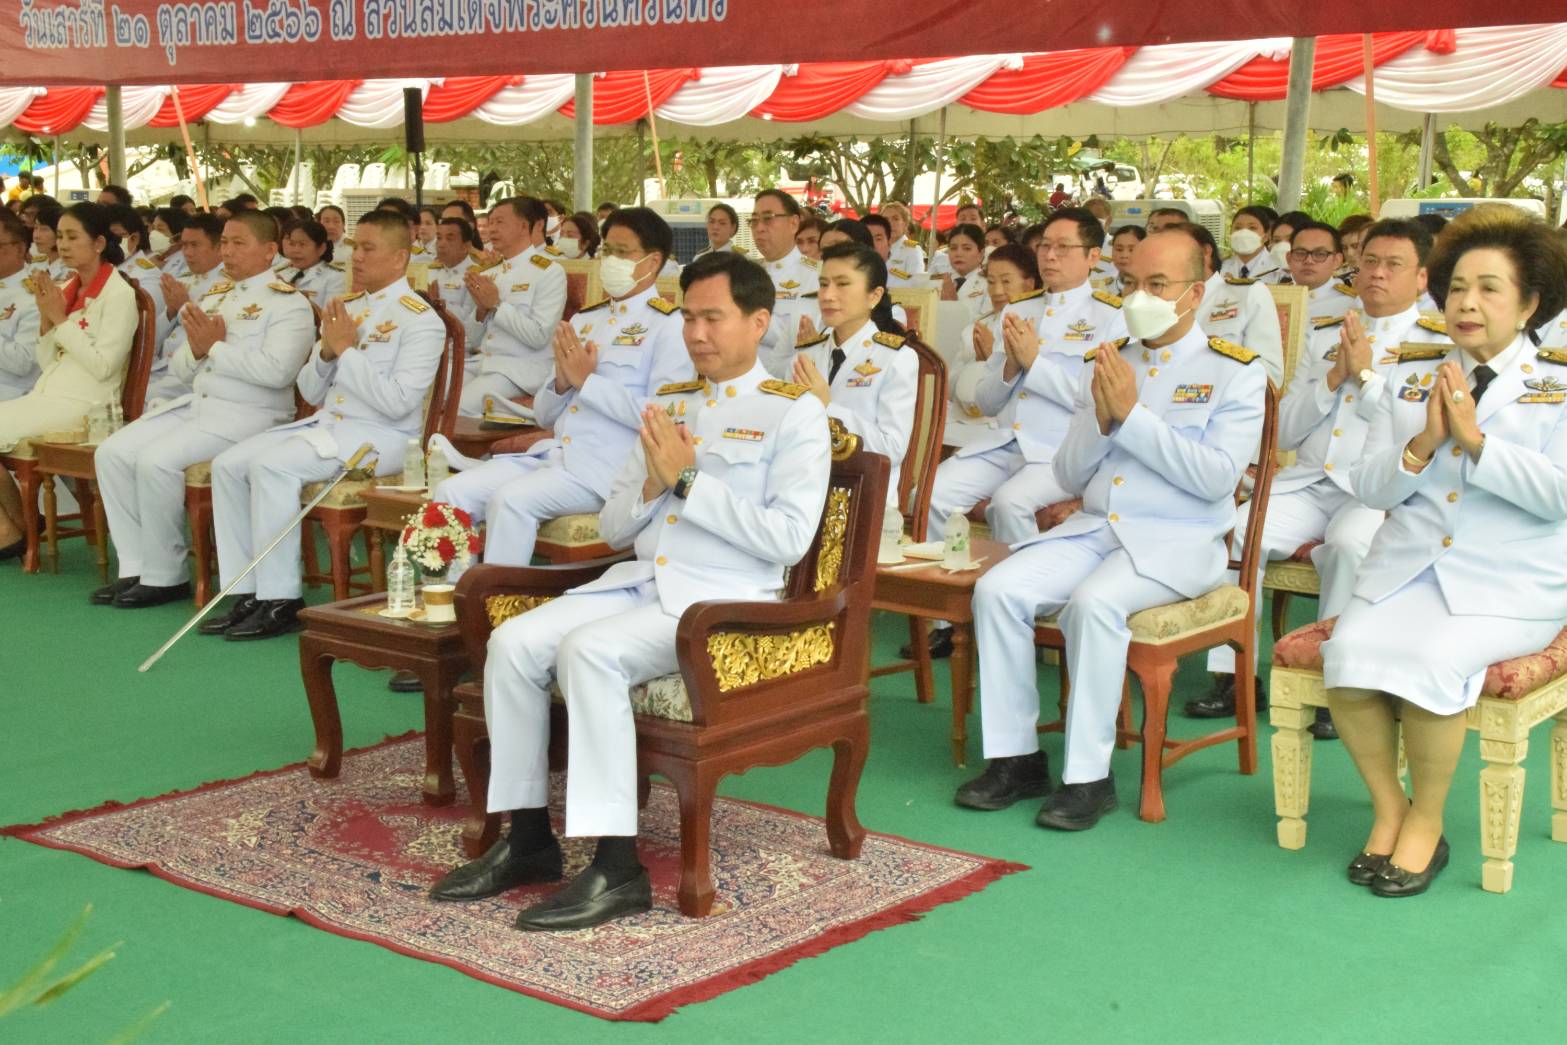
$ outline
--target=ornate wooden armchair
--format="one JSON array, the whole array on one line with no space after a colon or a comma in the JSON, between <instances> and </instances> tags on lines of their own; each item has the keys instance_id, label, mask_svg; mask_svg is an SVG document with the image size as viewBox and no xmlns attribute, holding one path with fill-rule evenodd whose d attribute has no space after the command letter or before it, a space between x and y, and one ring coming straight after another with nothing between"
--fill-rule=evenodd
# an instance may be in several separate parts
<instances>
[{"instance_id":1,"label":"ornate wooden armchair","mask_svg":"<svg viewBox=\"0 0 1567 1045\"><path fill-rule=\"evenodd\" d=\"M640 772L662 775L677 788L681 813L682 869L678 893L681 911L692 918L707 915L713 902L709 841L712 805L720 778L757 766L785 764L818 747L832 747L835 754L827 798L826 820L831 852L842 859L856 858L865 833L855 814L855 796L868 745L866 655L877 546L889 468L885 457L858 450L858 440L835 425L832 474L824 518L809 552L789 573L784 597L776 602L714 601L694 604L682 616L677 635L679 672L635 687L629 696L635 715ZM476 567L463 575L456 592L458 618L475 673L481 677L490 633L503 622L601 574L608 561L558 567ZM480 855L497 837L499 817L485 813L489 768L482 682L459 685L453 739L472 803L463 837L468 854ZM565 707L557 699L552 714L552 765L564 764Z\"/></svg>"},{"instance_id":2,"label":"ornate wooden armchair","mask_svg":"<svg viewBox=\"0 0 1567 1045\"><path fill-rule=\"evenodd\" d=\"M1238 584L1226 583L1197 598L1151 608L1131 615L1128 621L1132 634L1127 660L1128 671L1140 681L1144 703L1144 716L1141 734L1129 734L1124 697L1117 739L1139 739L1144 747L1139 817L1154 823L1165 819L1161 772L1194 751L1234 739L1238 745L1239 772L1248 775L1256 771L1255 651L1258 638L1255 624L1258 602L1257 565L1275 467L1260 468L1251 495L1251 516L1239 561L1230 558L1229 569L1238 571ZM1236 725L1194 738L1173 740L1166 736L1169 699L1180 657L1224 644L1236 649ZM1040 727L1042 732L1060 730L1065 720L1068 685L1064 664L1065 637L1054 616L1036 622L1036 644L1055 650L1061 659L1061 721ZM1273 462L1276 439L1277 394L1270 380L1267 387L1264 420L1258 460Z\"/></svg>"}]
</instances>

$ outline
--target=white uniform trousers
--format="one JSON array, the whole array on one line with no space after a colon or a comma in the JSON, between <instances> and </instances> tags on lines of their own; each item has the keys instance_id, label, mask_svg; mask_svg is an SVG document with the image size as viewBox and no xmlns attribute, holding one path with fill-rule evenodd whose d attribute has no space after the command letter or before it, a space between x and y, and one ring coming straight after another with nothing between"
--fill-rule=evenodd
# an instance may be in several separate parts
<instances>
[{"instance_id":1,"label":"white uniform trousers","mask_svg":"<svg viewBox=\"0 0 1567 1045\"><path fill-rule=\"evenodd\" d=\"M1262 560L1258 566L1256 623L1259 637L1254 646L1254 671L1261 644L1262 612L1262 578L1267 562L1288 559L1301 545L1311 541L1323 541L1311 554L1320 578L1318 620L1338 615L1348 603L1353 591L1355 575L1382 520L1384 513L1365 507L1351 495L1325 479L1304 488L1270 498L1262 542ZM1236 651L1226 645L1208 651L1208 671L1233 675ZM1232 554L1239 559L1251 507L1249 501L1238 513ZM1233 571L1227 577L1229 583L1239 583Z\"/></svg>"},{"instance_id":2,"label":"white uniform trousers","mask_svg":"<svg viewBox=\"0 0 1567 1045\"><path fill-rule=\"evenodd\" d=\"M120 578L139 577L143 584L160 587L175 586L188 580L185 496L185 468L212 459L235 444L228 438L202 431L190 417L190 406L137 421L113 434L99 446L93 460L111 537L118 553Z\"/></svg>"},{"instance_id":3,"label":"white uniform trousers","mask_svg":"<svg viewBox=\"0 0 1567 1045\"><path fill-rule=\"evenodd\" d=\"M604 499L558 463L545 458L521 455L497 458L444 480L434 491L434 497L460 507L487 525L483 561L494 564L526 566L531 562L539 527L545 521L570 514L597 513L604 506Z\"/></svg>"},{"instance_id":4,"label":"white uniform trousers","mask_svg":"<svg viewBox=\"0 0 1567 1045\"><path fill-rule=\"evenodd\" d=\"M484 679L485 712L490 736L492 766L487 802L492 813L547 806L550 681L555 676L565 697L569 720L566 831L567 836L629 836L638 833L638 778L634 721L629 695L632 685L678 671L675 642L678 618L663 612L653 580L625 590L566 595L501 625L490 636Z\"/></svg>"},{"instance_id":5,"label":"white uniform trousers","mask_svg":"<svg viewBox=\"0 0 1567 1045\"><path fill-rule=\"evenodd\" d=\"M1040 708L1034 640L1035 617L1060 612L1071 688L1065 732L1064 783L1087 783L1105 778L1109 771L1131 635L1127 620L1133 612L1182 600L1179 592L1136 573L1130 557L1108 525L1091 533L1042 542L1016 552L978 581L973 602L979 657L984 753L987 759L1031 754L1038 749L1037 726Z\"/></svg>"},{"instance_id":6,"label":"white uniform trousers","mask_svg":"<svg viewBox=\"0 0 1567 1045\"><path fill-rule=\"evenodd\" d=\"M986 512L987 522L996 540L1011 544L1039 535L1036 512L1046 505L1069 499L1070 495L1056 481L1051 464L1027 462L1014 443L1010 445L970 457L953 457L941 463L935 477L927 526L927 539L936 540L942 536L947 518L952 512L966 513L987 497L991 500Z\"/></svg>"},{"instance_id":7,"label":"white uniform trousers","mask_svg":"<svg viewBox=\"0 0 1567 1045\"><path fill-rule=\"evenodd\" d=\"M295 431L268 431L241 442L213 459L213 511L221 579L224 587L301 511L301 490L306 484L331 478L341 467L339 460L323 458ZM293 599L301 597L301 542L297 525L235 589L235 594L250 594L262 600ZM401 462L378 462L380 475L391 474Z\"/></svg>"},{"instance_id":8,"label":"white uniform trousers","mask_svg":"<svg viewBox=\"0 0 1567 1045\"><path fill-rule=\"evenodd\" d=\"M517 385L504 375L492 372L465 378L460 400L459 413L465 416L480 417L485 411L485 399L492 396L498 399L510 399L525 394L526 390Z\"/></svg>"}]
</instances>

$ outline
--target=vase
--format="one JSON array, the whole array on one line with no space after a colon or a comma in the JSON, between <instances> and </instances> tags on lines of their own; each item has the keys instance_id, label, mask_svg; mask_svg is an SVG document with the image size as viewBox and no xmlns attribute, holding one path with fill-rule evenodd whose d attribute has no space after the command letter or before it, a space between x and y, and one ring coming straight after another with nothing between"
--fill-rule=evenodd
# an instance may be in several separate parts
<instances>
[{"instance_id":1,"label":"vase","mask_svg":"<svg viewBox=\"0 0 1567 1045\"><path fill-rule=\"evenodd\" d=\"M455 584L447 583L445 570L439 573L424 573L423 578L424 582L421 586L421 599L424 609L424 620L434 623L453 623L456 619L454 598Z\"/></svg>"}]
</instances>

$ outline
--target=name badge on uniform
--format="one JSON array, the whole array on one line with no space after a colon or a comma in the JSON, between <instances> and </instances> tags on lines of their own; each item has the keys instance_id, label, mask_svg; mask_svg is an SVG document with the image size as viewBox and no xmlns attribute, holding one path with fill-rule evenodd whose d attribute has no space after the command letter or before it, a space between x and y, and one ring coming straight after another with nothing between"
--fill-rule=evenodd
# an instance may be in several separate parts
<instances>
[{"instance_id":1,"label":"name badge on uniform","mask_svg":"<svg viewBox=\"0 0 1567 1045\"><path fill-rule=\"evenodd\" d=\"M753 442L759 442L764 439L765 433L757 430L730 427L725 429L722 438Z\"/></svg>"},{"instance_id":2,"label":"name badge on uniform","mask_svg":"<svg viewBox=\"0 0 1567 1045\"><path fill-rule=\"evenodd\" d=\"M1531 389L1531 393L1520 397L1517 402L1534 404L1543 403L1562 403L1567 400L1567 384L1550 377L1525 380L1525 387Z\"/></svg>"},{"instance_id":3,"label":"name badge on uniform","mask_svg":"<svg viewBox=\"0 0 1567 1045\"><path fill-rule=\"evenodd\" d=\"M515 293L528 291L530 284L528 283L523 283L519 284L513 284L510 289L510 292Z\"/></svg>"},{"instance_id":4,"label":"name badge on uniform","mask_svg":"<svg viewBox=\"0 0 1567 1045\"><path fill-rule=\"evenodd\" d=\"M259 318L262 312L262 308L259 304L251 303L244 307L237 318L247 320L253 320Z\"/></svg>"},{"instance_id":5,"label":"name badge on uniform","mask_svg":"<svg viewBox=\"0 0 1567 1045\"><path fill-rule=\"evenodd\" d=\"M377 326L374 333L370 334L367 340L374 343L385 343L391 341L393 332L397 329L394 321L387 321Z\"/></svg>"},{"instance_id":6,"label":"name badge on uniform","mask_svg":"<svg viewBox=\"0 0 1567 1045\"><path fill-rule=\"evenodd\" d=\"M1213 388L1212 384L1181 384L1176 387L1172 396L1171 403L1196 404L1210 403Z\"/></svg>"},{"instance_id":7,"label":"name badge on uniform","mask_svg":"<svg viewBox=\"0 0 1567 1045\"><path fill-rule=\"evenodd\" d=\"M1062 332L1062 340L1069 341L1086 342L1092 340L1095 328L1085 320L1080 319Z\"/></svg>"},{"instance_id":8,"label":"name badge on uniform","mask_svg":"<svg viewBox=\"0 0 1567 1045\"><path fill-rule=\"evenodd\" d=\"M1239 304L1229 304L1229 305L1218 307L1211 311L1209 318L1209 322L1221 322L1236 319L1239 315Z\"/></svg>"},{"instance_id":9,"label":"name badge on uniform","mask_svg":"<svg viewBox=\"0 0 1567 1045\"><path fill-rule=\"evenodd\" d=\"M645 338L639 336L635 336L627 332L623 332L612 340L612 346L635 347L641 346Z\"/></svg>"}]
</instances>

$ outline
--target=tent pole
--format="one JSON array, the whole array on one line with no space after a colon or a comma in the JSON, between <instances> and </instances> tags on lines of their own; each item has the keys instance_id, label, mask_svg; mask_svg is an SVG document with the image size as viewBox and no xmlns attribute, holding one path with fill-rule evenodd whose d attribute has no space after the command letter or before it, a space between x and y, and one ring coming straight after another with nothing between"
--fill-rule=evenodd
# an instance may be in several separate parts
<instances>
[{"instance_id":1,"label":"tent pole","mask_svg":"<svg viewBox=\"0 0 1567 1045\"><path fill-rule=\"evenodd\" d=\"M639 120L637 124L637 132L638 144L637 155L638 205L645 206L646 202L646 120Z\"/></svg>"},{"instance_id":2,"label":"tent pole","mask_svg":"<svg viewBox=\"0 0 1567 1045\"><path fill-rule=\"evenodd\" d=\"M1248 102L1247 181L1247 205L1254 203L1254 171L1256 120L1256 102Z\"/></svg>"},{"instance_id":3,"label":"tent pole","mask_svg":"<svg viewBox=\"0 0 1567 1045\"><path fill-rule=\"evenodd\" d=\"M121 88L115 84L106 88L105 96L109 142L109 179L111 183L122 186L126 184L126 149Z\"/></svg>"},{"instance_id":4,"label":"tent pole","mask_svg":"<svg viewBox=\"0 0 1567 1045\"><path fill-rule=\"evenodd\" d=\"M1363 72L1365 83L1366 129L1368 156L1368 192L1369 210L1373 217L1378 215L1380 208L1374 90L1373 40L1371 34L1363 34Z\"/></svg>"},{"instance_id":5,"label":"tent pole","mask_svg":"<svg viewBox=\"0 0 1567 1045\"><path fill-rule=\"evenodd\" d=\"M934 257L936 247L937 229L941 196L947 129L947 107L943 106L940 112L938 134L935 150L935 179L929 229L927 230L925 250L928 258Z\"/></svg>"},{"instance_id":6,"label":"tent pole","mask_svg":"<svg viewBox=\"0 0 1567 1045\"><path fill-rule=\"evenodd\" d=\"M210 209L204 180L196 154L194 150L187 123L184 114L178 86L171 86L171 95L195 185L198 204L202 210Z\"/></svg>"},{"instance_id":7,"label":"tent pole","mask_svg":"<svg viewBox=\"0 0 1567 1045\"><path fill-rule=\"evenodd\" d=\"M1563 168L1563 183L1559 198L1560 198L1560 207L1558 215L1558 223L1567 222L1567 157L1564 157Z\"/></svg>"},{"instance_id":8,"label":"tent pole","mask_svg":"<svg viewBox=\"0 0 1567 1045\"><path fill-rule=\"evenodd\" d=\"M1427 113L1424 118L1419 159L1418 187L1423 190L1430 186L1432 179L1433 153L1433 143L1436 130L1436 118L1434 113Z\"/></svg>"},{"instance_id":9,"label":"tent pole","mask_svg":"<svg viewBox=\"0 0 1567 1045\"><path fill-rule=\"evenodd\" d=\"M302 142L302 128L296 127L294 138L294 166L290 186L291 205L300 205L299 193L300 177L300 169L302 162L303 147Z\"/></svg>"},{"instance_id":10,"label":"tent pole","mask_svg":"<svg viewBox=\"0 0 1567 1045\"><path fill-rule=\"evenodd\" d=\"M60 141L58 135L54 135L52 139L53 161L53 197L59 200L60 190Z\"/></svg>"},{"instance_id":11,"label":"tent pole","mask_svg":"<svg viewBox=\"0 0 1567 1045\"><path fill-rule=\"evenodd\" d=\"M651 133L656 176L659 183L660 199L668 198L667 187L663 173L656 121L656 115L653 110L649 73L644 70L643 75L645 94L647 105L647 119Z\"/></svg>"},{"instance_id":12,"label":"tent pole","mask_svg":"<svg viewBox=\"0 0 1567 1045\"><path fill-rule=\"evenodd\" d=\"M576 211L593 211L593 82L591 73L578 73L575 77L574 163L573 186L574 203Z\"/></svg>"},{"instance_id":13,"label":"tent pole","mask_svg":"<svg viewBox=\"0 0 1567 1045\"><path fill-rule=\"evenodd\" d=\"M1289 71L1284 134L1277 208L1280 212L1298 209L1302 193L1304 161L1308 131L1316 37L1298 37L1293 40Z\"/></svg>"}]
</instances>

